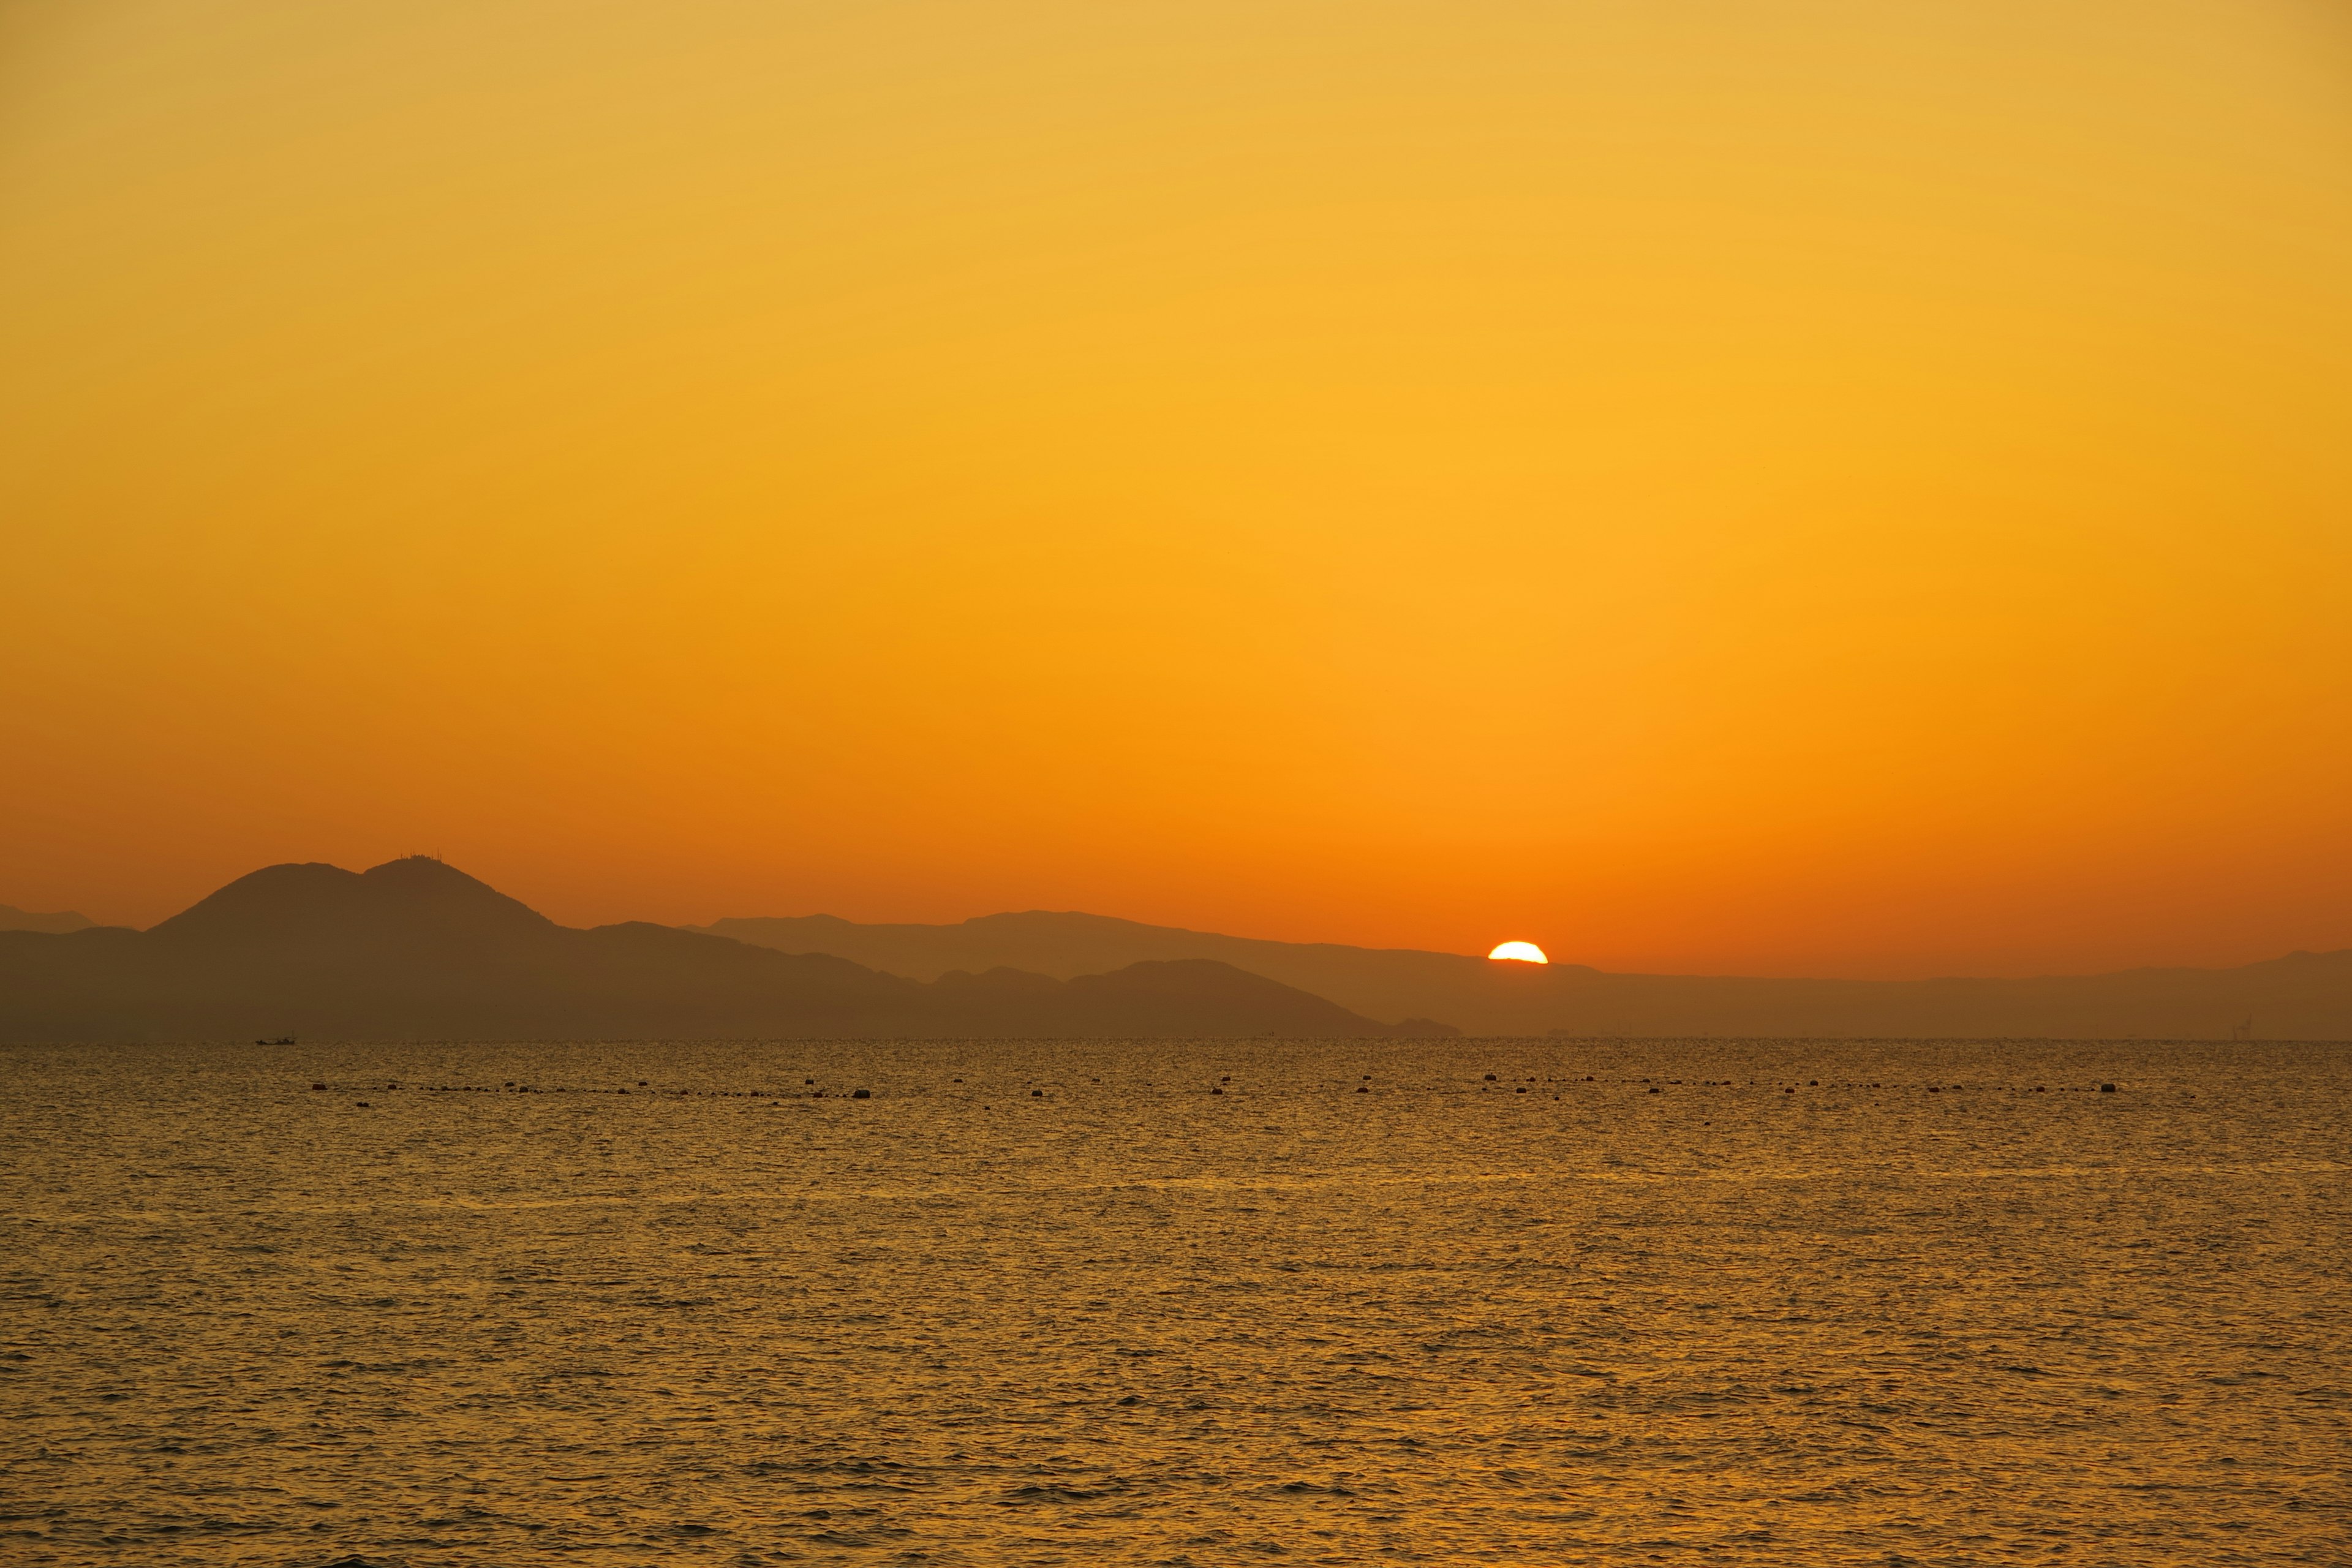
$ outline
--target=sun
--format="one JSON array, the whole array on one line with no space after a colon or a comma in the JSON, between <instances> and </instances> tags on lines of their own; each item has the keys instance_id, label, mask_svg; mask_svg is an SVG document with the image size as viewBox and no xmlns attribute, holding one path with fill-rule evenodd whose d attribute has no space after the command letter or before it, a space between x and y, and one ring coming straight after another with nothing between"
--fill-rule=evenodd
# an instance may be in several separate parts
<instances>
[{"instance_id":1,"label":"sun","mask_svg":"<svg viewBox=\"0 0 2352 1568\"><path fill-rule=\"evenodd\" d=\"M1487 956L1491 960L1515 961L1538 964L1548 964L1548 957L1539 947L1530 942L1519 941L1504 942L1493 949Z\"/></svg>"}]
</instances>

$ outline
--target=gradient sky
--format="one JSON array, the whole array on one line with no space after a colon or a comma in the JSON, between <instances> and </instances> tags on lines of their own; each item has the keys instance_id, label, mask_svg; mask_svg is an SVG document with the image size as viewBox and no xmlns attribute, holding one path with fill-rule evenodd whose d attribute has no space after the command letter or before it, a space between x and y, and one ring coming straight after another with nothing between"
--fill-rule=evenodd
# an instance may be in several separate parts
<instances>
[{"instance_id":1,"label":"gradient sky","mask_svg":"<svg viewBox=\"0 0 2352 1568\"><path fill-rule=\"evenodd\" d=\"M1350 0L519 4L489 0L13 0L0 28L0 901L143 925L263 862L436 853L568 922L791 912L938 921L1014 907L1078 908L1248 934L1477 951L1513 936L1603 967L1884 975L2236 963L2352 939L2352 22L2319 0Z\"/></svg>"}]
</instances>

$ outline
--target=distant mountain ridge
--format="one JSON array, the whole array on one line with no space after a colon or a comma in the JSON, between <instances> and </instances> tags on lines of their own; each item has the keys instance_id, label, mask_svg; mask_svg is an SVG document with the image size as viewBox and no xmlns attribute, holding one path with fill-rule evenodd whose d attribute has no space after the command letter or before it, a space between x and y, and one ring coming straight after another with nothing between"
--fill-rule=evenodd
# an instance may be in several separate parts
<instances>
[{"instance_id":1,"label":"distant mountain ridge","mask_svg":"<svg viewBox=\"0 0 2352 1568\"><path fill-rule=\"evenodd\" d=\"M0 931L0 1040L253 1038L289 1035L351 1038L564 1038L895 1037L1372 1037L1452 1032L1436 1024L1384 1025L1274 981L1207 959L1136 963L1069 980L997 968L919 981L880 973L836 956L786 954L720 937L639 922L568 929L442 862L419 856L356 873L320 863L273 866L240 879L146 931L101 927L69 932Z\"/></svg>"},{"instance_id":2,"label":"distant mountain ridge","mask_svg":"<svg viewBox=\"0 0 2352 1568\"><path fill-rule=\"evenodd\" d=\"M22 931L55 933L64 933L90 928L95 923L74 910L43 913L25 910L0 903L0 931Z\"/></svg>"},{"instance_id":3,"label":"distant mountain ridge","mask_svg":"<svg viewBox=\"0 0 2352 1568\"><path fill-rule=\"evenodd\" d=\"M232 883L152 929L0 930L0 1039L186 1039L296 1035L408 1038L1213 1036L1366 1037L1456 1033L1596 1037L1976 1037L2352 1039L2352 952L2303 953L2229 970L2143 969L2100 975L1875 982L1604 973L1580 965L1499 963L1467 955L1238 938L1077 913L1010 912L948 926L865 925L824 916L730 921L688 930L633 922L574 931L436 860L411 857L357 873L321 864L272 866Z\"/></svg>"},{"instance_id":4,"label":"distant mountain ridge","mask_svg":"<svg viewBox=\"0 0 2352 1568\"><path fill-rule=\"evenodd\" d=\"M1377 1016L1443 1017L1474 1034L1600 1037L2114 1037L2352 1039L2352 951L2297 954L2231 970L2141 969L2098 975L1877 982L1611 973L1575 964L1530 965L1449 953L1240 938L1072 912L1029 911L986 916L952 925L861 924L829 916L729 919L694 929L793 952L825 952L913 979L995 963L1059 976L1150 959L1212 958Z\"/></svg>"}]
</instances>

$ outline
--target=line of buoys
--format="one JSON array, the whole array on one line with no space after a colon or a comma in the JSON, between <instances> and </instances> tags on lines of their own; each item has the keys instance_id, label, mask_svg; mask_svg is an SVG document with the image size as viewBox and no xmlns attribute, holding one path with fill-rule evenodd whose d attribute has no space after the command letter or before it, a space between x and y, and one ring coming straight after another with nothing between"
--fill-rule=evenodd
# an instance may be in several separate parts
<instances>
[{"instance_id":1,"label":"line of buoys","mask_svg":"<svg viewBox=\"0 0 2352 1568\"><path fill-rule=\"evenodd\" d=\"M697 1090L682 1088L668 1091L680 1098L742 1098L776 1100L784 1098L781 1092L757 1089L746 1090ZM575 1090L565 1085L543 1089L512 1080L503 1080L502 1089L522 1094L582 1092L590 1094L600 1093L625 1096L633 1092L627 1088ZM485 1085L421 1085L420 1093L496 1092ZM2047 1085L2036 1084L2028 1089L2024 1086L1990 1086L1999 1092L2043 1094L2049 1092ZM1955 1083L1921 1085L1928 1094L1967 1091L1967 1085ZM1643 1086L1647 1094L1662 1094L1660 1081L1646 1078L1614 1080ZM1832 1089L1879 1090L1885 1088L1881 1082L1831 1084ZM845 1094L836 1093L829 1097L867 1100L875 1097L870 1089L859 1089ZM1233 1075L1225 1074L1208 1091L1214 1096L1223 1096L1226 1091L1223 1086L1233 1082ZM2095 1092L2105 1094L2120 1093L2118 1083L2104 1080L2095 1086ZM1739 1087L1733 1080L1702 1080L1700 1087ZM1365 1074L1354 1092L1369 1095L1372 1075ZM330 1091L330 1082L316 1079L310 1087L314 1093ZM1483 1074L1482 1089L1501 1081L1496 1073ZM1030 1099L1047 1098L1042 1088L1031 1088ZM383 1087L387 1091L399 1091L403 1086L397 1082L385 1082ZM807 1096L812 1099L828 1099L827 1092L820 1089ZM1785 1083L1780 1087L1784 1094L1795 1094L1795 1085ZM1804 1088L1822 1088L1822 1079L1807 1079ZM1663 1080L1665 1086L1681 1086L1686 1081L1682 1079ZM1597 1082L1595 1075L1584 1075L1581 1081L1588 1083ZM1559 1081L1529 1078L1526 1083ZM649 1080L635 1080L639 1088L649 1088ZM804 1078L803 1084L814 1088L816 1079ZM1528 1092L1525 1087L1517 1087L1514 1091L1521 1095ZM950 1081L961 1086L966 1080L959 1076ZM1091 1083L1100 1084L1100 1078L1089 1078ZM372 1107L371 1102L359 1101L354 1104ZM1145 1089L1155 1087L1147 1083Z\"/></svg>"}]
</instances>

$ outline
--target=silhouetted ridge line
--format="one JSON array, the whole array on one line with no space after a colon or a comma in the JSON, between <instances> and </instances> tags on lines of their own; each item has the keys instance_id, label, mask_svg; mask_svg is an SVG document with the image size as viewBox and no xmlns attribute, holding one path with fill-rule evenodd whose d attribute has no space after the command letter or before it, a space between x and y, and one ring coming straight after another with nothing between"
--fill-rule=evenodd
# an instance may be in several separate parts
<instances>
[{"instance_id":1,"label":"silhouetted ridge line","mask_svg":"<svg viewBox=\"0 0 2352 1568\"><path fill-rule=\"evenodd\" d=\"M0 931L23 931L53 933L65 933L90 928L95 923L78 912L69 910L48 912L29 911L0 903Z\"/></svg>"},{"instance_id":2,"label":"silhouetted ridge line","mask_svg":"<svg viewBox=\"0 0 2352 1568\"><path fill-rule=\"evenodd\" d=\"M1307 993L1218 963L1149 963L1077 982L1007 971L916 982L829 954L789 954L710 934L634 921L582 930L562 927L475 879L426 857L392 861L360 874L320 863L272 866L239 879L146 932L99 928L68 933L0 932L0 1039L403 1038L1211 1036L1370 1037L1447 1031L1441 1026L1385 1026Z\"/></svg>"},{"instance_id":3,"label":"silhouetted ridge line","mask_svg":"<svg viewBox=\"0 0 2352 1568\"><path fill-rule=\"evenodd\" d=\"M1241 938L1072 912L1029 911L981 917L952 925L861 924L829 916L722 920L700 930L793 952L825 952L912 979L1001 965L1066 978L1146 961L1215 959L1378 1017L1441 1017L1476 1034L1649 1037L2352 1038L2352 952L2302 953L2232 970L2140 969L2103 975L1882 982L1605 973L1581 965L1504 963L1469 955Z\"/></svg>"}]
</instances>

